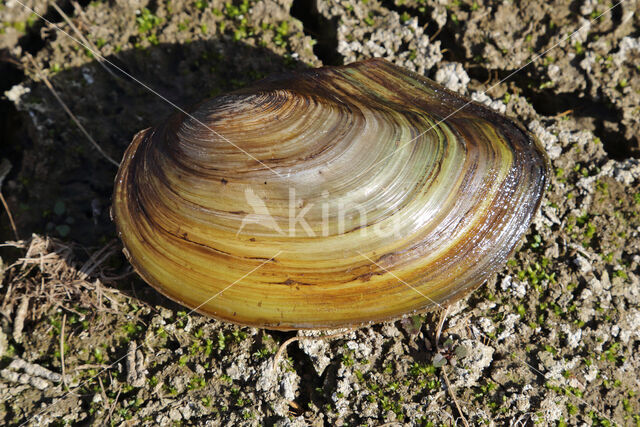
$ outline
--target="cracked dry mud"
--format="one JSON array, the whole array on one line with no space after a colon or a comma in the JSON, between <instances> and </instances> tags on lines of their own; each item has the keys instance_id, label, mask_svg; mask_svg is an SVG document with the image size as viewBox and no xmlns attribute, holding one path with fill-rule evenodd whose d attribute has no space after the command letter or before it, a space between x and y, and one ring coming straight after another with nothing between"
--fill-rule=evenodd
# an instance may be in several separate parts
<instances>
[{"instance_id":1,"label":"cracked dry mud","mask_svg":"<svg viewBox=\"0 0 640 427\"><path fill-rule=\"evenodd\" d=\"M431 345L438 313L367 327L330 340L299 341L289 345L276 372L273 358L280 344L295 335L234 326L199 316L160 296L126 268L108 212L115 168L97 153L56 101L42 80L45 75L72 112L111 157L119 159L134 133L172 112L170 105L118 72L108 73L90 52L36 17L14 0L5 0L0 7L1 86L5 96L0 105L0 158L7 158L13 167L1 186L24 242L22 249L1 247L0 420L3 424L282 425L448 425L461 422L444 380L443 363L460 407L470 424L633 425L640 424L640 144L640 24L638 0L626 0L618 5L595 0L537 2L513 1L358 1L251 0L227 2L213 0L57 2L76 28L109 60L181 107L228 91L273 72L382 56L520 120L542 141L552 161L553 176L540 213L514 256L499 274L449 311L439 354ZM23 1L74 37L74 29L44 1ZM4 210L0 219L2 241L14 239Z\"/></svg>"}]
</instances>

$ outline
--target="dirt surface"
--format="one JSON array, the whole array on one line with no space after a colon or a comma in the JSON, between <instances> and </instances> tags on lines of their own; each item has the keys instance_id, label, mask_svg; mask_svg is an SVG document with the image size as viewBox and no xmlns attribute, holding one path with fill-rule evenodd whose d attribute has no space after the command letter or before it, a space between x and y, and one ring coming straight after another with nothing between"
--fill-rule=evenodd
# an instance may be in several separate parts
<instances>
[{"instance_id":1,"label":"dirt surface","mask_svg":"<svg viewBox=\"0 0 640 427\"><path fill-rule=\"evenodd\" d=\"M0 105L0 159L8 159L12 167L1 187L23 242L1 246L0 423L7 425L87 424L284 425L461 425L458 406L470 424L640 425L640 65L640 12L638 0L610 3L593 0L539 2L511 1L335 1L273 0L223 2L215 0L57 2L71 26L54 7L41 1L5 0L0 7L0 90L5 93ZM168 101L184 108L277 71L353 61L379 55L518 119L540 138L552 161L553 176L541 210L520 248L497 277L449 309L438 350L433 345L439 312L351 331L330 339L292 342L273 366L279 345L295 335L235 326L199 316L159 295L129 270L108 214L116 169L79 130L45 83L45 79L107 155L118 161L135 132L159 122L175 109ZM7 214L0 214L0 241L15 240ZM61 31L77 39L81 33L112 65L107 64ZM19 3L32 8L61 29L46 23Z\"/></svg>"}]
</instances>

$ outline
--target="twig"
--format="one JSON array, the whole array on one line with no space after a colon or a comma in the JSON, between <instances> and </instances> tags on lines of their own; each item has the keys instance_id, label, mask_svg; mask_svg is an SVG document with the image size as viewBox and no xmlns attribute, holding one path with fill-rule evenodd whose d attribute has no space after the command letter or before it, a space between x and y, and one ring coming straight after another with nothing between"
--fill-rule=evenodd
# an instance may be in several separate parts
<instances>
[{"instance_id":1,"label":"twig","mask_svg":"<svg viewBox=\"0 0 640 427\"><path fill-rule=\"evenodd\" d=\"M103 264L105 260L112 256L116 252L113 248L115 241L111 241L101 249L92 254L90 258L83 264L79 270L82 279L88 278L93 272L97 268Z\"/></svg>"},{"instance_id":2,"label":"twig","mask_svg":"<svg viewBox=\"0 0 640 427\"><path fill-rule=\"evenodd\" d=\"M1 191L0 192L0 200L2 203L7 214L16 240L19 240L19 237L17 229L12 215L8 205Z\"/></svg>"},{"instance_id":3,"label":"twig","mask_svg":"<svg viewBox=\"0 0 640 427\"><path fill-rule=\"evenodd\" d=\"M117 402L121 393L121 390L118 390L118 392L114 400L114 401L109 410L107 421L110 423L113 412L117 404Z\"/></svg>"},{"instance_id":4,"label":"twig","mask_svg":"<svg viewBox=\"0 0 640 427\"><path fill-rule=\"evenodd\" d=\"M9 283L5 294L0 309L5 317L9 318L13 310L13 302L11 298L13 289L13 282L12 279ZM7 306L11 300L11 308L7 310Z\"/></svg>"},{"instance_id":5,"label":"twig","mask_svg":"<svg viewBox=\"0 0 640 427\"><path fill-rule=\"evenodd\" d=\"M472 316L473 314L468 312L462 320L457 322L455 325L443 330L442 333L445 334L450 334L455 331L461 328L468 328L469 326L469 320Z\"/></svg>"},{"instance_id":6,"label":"twig","mask_svg":"<svg viewBox=\"0 0 640 427\"><path fill-rule=\"evenodd\" d=\"M274 358L273 367L274 370L277 371L277 366L282 353L287 346L293 342L298 340L301 336L295 336L285 341L279 348Z\"/></svg>"},{"instance_id":7,"label":"twig","mask_svg":"<svg viewBox=\"0 0 640 427\"><path fill-rule=\"evenodd\" d=\"M21 69L23 69L23 65L18 60L14 59L9 56L8 52L3 52L1 56L0 57L0 61L10 63Z\"/></svg>"},{"instance_id":8,"label":"twig","mask_svg":"<svg viewBox=\"0 0 640 427\"><path fill-rule=\"evenodd\" d=\"M443 25L429 38L429 42L432 42L440 33L444 27L444 25Z\"/></svg>"},{"instance_id":9,"label":"twig","mask_svg":"<svg viewBox=\"0 0 640 427\"><path fill-rule=\"evenodd\" d=\"M560 118L570 114L573 113L574 110L572 109L570 109L556 115L555 118Z\"/></svg>"},{"instance_id":10,"label":"twig","mask_svg":"<svg viewBox=\"0 0 640 427\"><path fill-rule=\"evenodd\" d=\"M119 167L119 163L117 162L107 154L103 150L98 143L94 140L75 116L60 97L44 74L40 72L39 68L32 56L28 56L35 68L35 70L39 77L43 80L45 84L65 111L69 116L75 123L86 137L88 139L104 158L117 167Z\"/></svg>"},{"instance_id":11,"label":"twig","mask_svg":"<svg viewBox=\"0 0 640 427\"><path fill-rule=\"evenodd\" d=\"M487 86L489 82L490 82L492 78L492 74L490 70L488 72L488 76L486 80L482 84L483 86Z\"/></svg>"},{"instance_id":12,"label":"twig","mask_svg":"<svg viewBox=\"0 0 640 427\"><path fill-rule=\"evenodd\" d=\"M105 364L85 364L77 366L73 370L75 371L93 369L104 369L109 368L109 365Z\"/></svg>"},{"instance_id":13,"label":"twig","mask_svg":"<svg viewBox=\"0 0 640 427\"><path fill-rule=\"evenodd\" d=\"M12 166L9 160L3 158L0 164L0 199L6 211L12 228L15 236L16 240L19 240L19 236L17 230L12 214L6 201L1 191L3 181L10 171Z\"/></svg>"},{"instance_id":14,"label":"twig","mask_svg":"<svg viewBox=\"0 0 640 427\"><path fill-rule=\"evenodd\" d=\"M469 424L459 405L453 389L449 381L445 364L440 368L442 368L442 372L449 394L453 401L465 427L469 427Z\"/></svg>"},{"instance_id":15,"label":"twig","mask_svg":"<svg viewBox=\"0 0 640 427\"><path fill-rule=\"evenodd\" d=\"M469 425L464 414L461 409L458 402L453 389L448 378L447 370L446 369L446 365L441 366L442 372L447 388L449 394L454 403L462 421L465 427L469 427ZM438 324L438 327L435 334L435 347L437 352L439 353L440 349L439 345L440 337L450 306L446 305L442 311Z\"/></svg>"},{"instance_id":16,"label":"twig","mask_svg":"<svg viewBox=\"0 0 640 427\"><path fill-rule=\"evenodd\" d=\"M297 335L285 341L279 348L275 355L273 363L273 367L274 371L277 371L277 368L281 355L288 345L296 341L321 341L343 336L354 331L357 328L350 328L350 329L332 334L315 337Z\"/></svg>"},{"instance_id":17,"label":"twig","mask_svg":"<svg viewBox=\"0 0 640 427\"><path fill-rule=\"evenodd\" d=\"M103 401L103 405L105 409L109 408L107 406L109 402L104 388L103 383L100 377L98 375L98 381L101 389L101 393Z\"/></svg>"},{"instance_id":18,"label":"twig","mask_svg":"<svg viewBox=\"0 0 640 427\"><path fill-rule=\"evenodd\" d=\"M60 335L60 356L61 362L62 380L66 391L69 392L66 376L65 368L64 353L64 332L66 321L66 312L62 319Z\"/></svg>"},{"instance_id":19,"label":"twig","mask_svg":"<svg viewBox=\"0 0 640 427\"><path fill-rule=\"evenodd\" d=\"M24 322L28 312L29 302L29 298L27 295L23 295L15 315L12 334L13 340L19 343L22 343L22 334L24 326Z\"/></svg>"},{"instance_id":20,"label":"twig","mask_svg":"<svg viewBox=\"0 0 640 427\"><path fill-rule=\"evenodd\" d=\"M135 271L131 270L130 271L123 273L119 275L112 276L108 276L102 273L100 273L100 280L104 282L108 282L117 281L129 276L135 274ZM131 267L126 267L129 268Z\"/></svg>"},{"instance_id":21,"label":"twig","mask_svg":"<svg viewBox=\"0 0 640 427\"><path fill-rule=\"evenodd\" d=\"M435 347L439 352L439 343L440 337L445 320L449 310L450 305L446 305L442 310L435 336Z\"/></svg>"},{"instance_id":22,"label":"twig","mask_svg":"<svg viewBox=\"0 0 640 427\"><path fill-rule=\"evenodd\" d=\"M55 1L51 1L50 4L61 16L65 21L73 30L78 37L87 45L91 46L94 51L100 51L92 42L85 38L81 31L76 27L68 16L64 12L56 3ZM105 65L101 56L95 56L99 64L110 74L114 77L118 77Z\"/></svg>"},{"instance_id":23,"label":"twig","mask_svg":"<svg viewBox=\"0 0 640 427\"><path fill-rule=\"evenodd\" d=\"M304 410L297 402L293 401L288 401L289 405L294 408L294 409L300 413L303 413L304 411ZM289 411L292 412L294 411ZM295 415L295 412L294 413Z\"/></svg>"}]
</instances>

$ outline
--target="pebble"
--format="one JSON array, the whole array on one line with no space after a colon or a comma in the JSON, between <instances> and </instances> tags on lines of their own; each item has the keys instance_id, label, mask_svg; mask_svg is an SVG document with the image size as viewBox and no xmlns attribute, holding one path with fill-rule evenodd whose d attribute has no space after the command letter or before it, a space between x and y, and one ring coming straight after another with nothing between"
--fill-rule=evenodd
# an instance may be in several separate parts
<instances>
[{"instance_id":1,"label":"pebble","mask_svg":"<svg viewBox=\"0 0 640 427\"><path fill-rule=\"evenodd\" d=\"M484 105L497 111L503 114L506 112L506 106L503 102L499 100L495 100L490 97L483 92L473 92L471 96L472 100Z\"/></svg>"},{"instance_id":2,"label":"pebble","mask_svg":"<svg viewBox=\"0 0 640 427\"><path fill-rule=\"evenodd\" d=\"M572 261L579 271L583 273L588 273L592 271L592 267L590 262L583 256L579 254L576 254Z\"/></svg>"},{"instance_id":3,"label":"pebble","mask_svg":"<svg viewBox=\"0 0 640 427\"><path fill-rule=\"evenodd\" d=\"M466 92L468 83L471 81L463 66L459 63L449 63L441 66L439 68L435 75L435 81L444 86L450 90L463 94Z\"/></svg>"}]
</instances>

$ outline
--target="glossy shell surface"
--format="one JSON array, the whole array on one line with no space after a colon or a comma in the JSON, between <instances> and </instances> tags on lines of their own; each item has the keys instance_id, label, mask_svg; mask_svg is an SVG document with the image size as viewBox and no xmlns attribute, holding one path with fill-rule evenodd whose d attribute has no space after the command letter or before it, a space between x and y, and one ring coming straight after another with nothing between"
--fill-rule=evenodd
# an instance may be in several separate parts
<instances>
[{"instance_id":1,"label":"glossy shell surface","mask_svg":"<svg viewBox=\"0 0 640 427\"><path fill-rule=\"evenodd\" d=\"M378 59L337 67L329 67L271 77L240 90L202 102L186 114L178 113L154 128L139 132L125 153L116 181L112 212L129 260L144 280L165 295L204 314L235 323L277 329L330 328L378 322L454 301L483 283L492 274L502 267L527 229L539 205L548 179L547 157L537 141L519 123L438 86L434 82Z\"/></svg>"}]
</instances>

